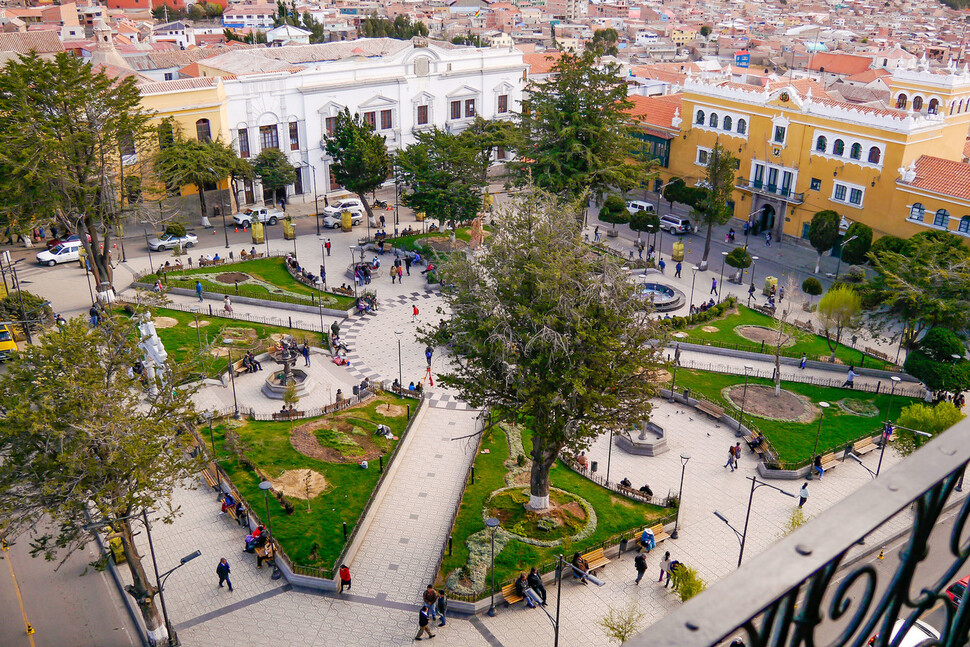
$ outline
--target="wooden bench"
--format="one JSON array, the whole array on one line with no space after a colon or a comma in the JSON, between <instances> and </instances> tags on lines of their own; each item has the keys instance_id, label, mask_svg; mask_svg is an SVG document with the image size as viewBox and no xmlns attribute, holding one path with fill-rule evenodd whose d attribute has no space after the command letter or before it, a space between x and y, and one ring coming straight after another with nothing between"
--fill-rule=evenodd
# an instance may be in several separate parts
<instances>
[{"instance_id":1,"label":"wooden bench","mask_svg":"<svg viewBox=\"0 0 970 647\"><path fill-rule=\"evenodd\" d=\"M264 252L258 252L254 254L248 253L243 250L240 254L240 260L247 260L256 259L264 257Z\"/></svg>"},{"instance_id":2,"label":"wooden bench","mask_svg":"<svg viewBox=\"0 0 970 647\"><path fill-rule=\"evenodd\" d=\"M709 415L715 419L719 420L724 414L724 409L706 400L698 400L698 403L695 405L696 409Z\"/></svg>"},{"instance_id":3,"label":"wooden bench","mask_svg":"<svg viewBox=\"0 0 970 647\"><path fill-rule=\"evenodd\" d=\"M231 368L233 372L233 376L238 376L243 373L248 373L244 365L244 358L234 362Z\"/></svg>"},{"instance_id":4,"label":"wooden bench","mask_svg":"<svg viewBox=\"0 0 970 647\"><path fill-rule=\"evenodd\" d=\"M218 489L219 482L213 474L208 465L202 471L202 475L208 486L214 490Z\"/></svg>"},{"instance_id":5,"label":"wooden bench","mask_svg":"<svg viewBox=\"0 0 970 647\"><path fill-rule=\"evenodd\" d=\"M754 305L753 309L769 316L774 316L775 309L770 307L766 305Z\"/></svg>"},{"instance_id":6,"label":"wooden bench","mask_svg":"<svg viewBox=\"0 0 970 647\"><path fill-rule=\"evenodd\" d=\"M354 290L349 288L346 289L338 287L331 289L334 293L346 296L354 296Z\"/></svg>"},{"instance_id":7,"label":"wooden bench","mask_svg":"<svg viewBox=\"0 0 970 647\"><path fill-rule=\"evenodd\" d=\"M305 416L305 412L296 410L290 410L285 413L281 411L273 414L273 421L281 421L299 419Z\"/></svg>"},{"instance_id":8,"label":"wooden bench","mask_svg":"<svg viewBox=\"0 0 970 647\"><path fill-rule=\"evenodd\" d=\"M581 556L589 564L588 572L592 573L596 570L610 563L610 559L606 558L603 548L599 548L584 554Z\"/></svg>"},{"instance_id":9,"label":"wooden bench","mask_svg":"<svg viewBox=\"0 0 970 647\"><path fill-rule=\"evenodd\" d=\"M821 466L823 470L827 471L835 467L838 463L834 452L829 452L831 453L826 454L821 457ZM808 476L815 474L814 467L814 460L811 468Z\"/></svg>"},{"instance_id":10,"label":"wooden bench","mask_svg":"<svg viewBox=\"0 0 970 647\"><path fill-rule=\"evenodd\" d=\"M503 587L502 588L501 592L507 606L509 606L523 600L525 598L518 594L515 583L514 582Z\"/></svg>"},{"instance_id":11,"label":"wooden bench","mask_svg":"<svg viewBox=\"0 0 970 647\"><path fill-rule=\"evenodd\" d=\"M874 441L873 437L868 437L859 441L858 441L853 444L853 453L860 456L879 448L879 445Z\"/></svg>"},{"instance_id":12,"label":"wooden bench","mask_svg":"<svg viewBox=\"0 0 970 647\"><path fill-rule=\"evenodd\" d=\"M663 524L656 524L650 528L656 542L658 544L668 538L670 538L670 534L665 531Z\"/></svg>"},{"instance_id":13,"label":"wooden bench","mask_svg":"<svg viewBox=\"0 0 970 647\"><path fill-rule=\"evenodd\" d=\"M747 443L751 452L758 455L763 457L768 455L764 442L757 445L753 445L755 439L755 435L747 435L743 436L743 440Z\"/></svg>"},{"instance_id":14,"label":"wooden bench","mask_svg":"<svg viewBox=\"0 0 970 647\"><path fill-rule=\"evenodd\" d=\"M212 266L216 266L224 264L225 260L221 258L217 260L213 260L199 259L199 266L202 267Z\"/></svg>"}]
</instances>

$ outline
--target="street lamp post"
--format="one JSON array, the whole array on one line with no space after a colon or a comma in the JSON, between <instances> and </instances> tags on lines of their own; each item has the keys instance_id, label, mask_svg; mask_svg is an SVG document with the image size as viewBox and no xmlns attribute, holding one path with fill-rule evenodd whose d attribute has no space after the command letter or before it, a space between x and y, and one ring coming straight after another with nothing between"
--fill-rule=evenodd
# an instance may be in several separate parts
<instances>
[{"instance_id":1,"label":"street lamp post","mask_svg":"<svg viewBox=\"0 0 970 647\"><path fill-rule=\"evenodd\" d=\"M318 296L318 308L320 321L321 331L322 336L326 334L326 329L325 331L324 325L322 309L323 287L323 283L322 278L318 277L316 282L320 293Z\"/></svg>"},{"instance_id":2,"label":"street lamp post","mask_svg":"<svg viewBox=\"0 0 970 647\"><path fill-rule=\"evenodd\" d=\"M311 168L312 176L312 183L314 194L315 213L316 223L316 235L319 236L321 235L318 201L318 194L316 184L316 173L314 165L307 163L308 167Z\"/></svg>"},{"instance_id":3,"label":"street lamp post","mask_svg":"<svg viewBox=\"0 0 970 647\"><path fill-rule=\"evenodd\" d=\"M198 305L193 305L190 309L194 318L196 326L198 345L200 353L202 349L201 340L201 334L199 324L199 313L200 309Z\"/></svg>"},{"instance_id":4,"label":"street lamp post","mask_svg":"<svg viewBox=\"0 0 970 647\"><path fill-rule=\"evenodd\" d=\"M208 420L210 442L212 450L212 457L213 463L216 467L215 471L217 478L217 501L221 494L221 475L216 462L216 447L214 442L213 427L212 421L213 415L211 411L205 413Z\"/></svg>"},{"instance_id":5,"label":"street lamp post","mask_svg":"<svg viewBox=\"0 0 970 647\"><path fill-rule=\"evenodd\" d=\"M889 425L889 421L891 413L891 408L895 389L901 378L897 376L891 376L892 384L890 398L886 416L884 423L884 427L881 441L880 454L876 472L876 477L879 474L884 454L889 437L891 433Z\"/></svg>"},{"instance_id":6,"label":"street lamp post","mask_svg":"<svg viewBox=\"0 0 970 647\"><path fill-rule=\"evenodd\" d=\"M682 464L682 473L680 481L677 508L675 519L675 527L671 535L672 540L678 538L679 517L682 506L683 483L687 463L691 457L689 453L682 453L680 456Z\"/></svg>"},{"instance_id":7,"label":"street lamp post","mask_svg":"<svg viewBox=\"0 0 970 647\"><path fill-rule=\"evenodd\" d=\"M751 272L748 302L748 308L751 304L751 299L754 293L755 271L756 267L756 263L759 258L758 256L752 256Z\"/></svg>"},{"instance_id":8,"label":"street lamp post","mask_svg":"<svg viewBox=\"0 0 970 647\"><path fill-rule=\"evenodd\" d=\"M752 486L750 491L743 531L739 532L728 520L723 514L715 510L714 514L730 528L735 534L739 540L740 544L740 548L738 562L738 568L742 565L743 556L753 499L754 492L757 488L765 486L775 490L785 495L797 499L797 495L783 489L759 480L755 476L751 476Z\"/></svg>"},{"instance_id":9,"label":"street lamp post","mask_svg":"<svg viewBox=\"0 0 970 647\"><path fill-rule=\"evenodd\" d=\"M812 454L813 460L817 453L817 449L820 437L821 430L822 426L822 421L824 417L824 413L826 409L830 406L829 403L823 401L819 403L820 408L821 406L818 428ZM809 476L811 473L809 471Z\"/></svg>"},{"instance_id":10,"label":"street lamp post","mask_svg":"<svg viewBox=\"0 0 970 647\"><path fill-rule=\"evenodd\" d=\"M747 217L746 222L747 225L745 233L745 242L744 249L747 250L749 241L749 237L752 226L751 221L751 217L760 212L764 212L764 207L759 207L759 208L750 213Z\"/></svg>"},{"instance_id":11,"label":"street lamp post","mask_svg":"<svg viewBox=\"0 0 970 647\"><path fill-rule=\"evenodd\" d=\"M721 252L722 258L722 266L720 275L718 297L718 304L721 300L721 294L724 290L723 283L724 267L725 269L726 258L729 252L723 251Z\"/></svg>"},{"instance_id":12,"label":"street lamp post","mask_svg":"<svg viewBox=\"0 0 970 647\"><path fill-rule=\"evenodd\" d=\"M237 420L242 419L239 411L237 397L234 380L233 359L232 361L231 350L227 349L228 368L233 395L234 405L234 412L233 417Z\"/></svg>"},{"instance_id":13,"label":"street lamp post","mask_svg":"<svg viewBox=\"0 0 970 647\"><path fill-rule=\"evenodd\" d=\"M741 431L745 405L746 403L746 393L750 371L753 370L753 365L746 364L744 365L745 379L743 390L742 402L739 415L737 435L739 436L743 435Z\"/></svg>"},{"instance_id":14,"label":"street lamp post","mask_svg":"<svg viewBox=\"0 0 970 647\"><path fill-rule=\"evenodd\" d=\"M258 486L264 493L264 500L266 515L267 528L272 538L272 531L270 513L268 505L268 491L272 489L273 485L268 481L261 481Z\"/></svg>"},{"instance_id":15,"label":"street lamp post","mask_svg":"<svg viewBox=\"0 0 970 647\"><path fill-rule=\"evenodd\" d=\"M492 582L491 593L491 603L486 615L490 617L495 617L495 612L494 598L495 592L495 581L494 558L494 538L496 530L500 523L499 520L493 517L489 517L485 522L487 527L491 529L491 578Z\"/></svg>"},{"instance_id":16,"label":"street lamp post","mask_svg":"<svg viewBox=\"0 0 970 647\"><path fill-rule=\"evenodd\" d=\"M845 245L859 237L857 235L849 238L849 239L842 241L839 245L839 256L837 266L837 270L835 274L835 279L837 280L839 275L842 257L842 253L844 250Z\"/></svg>"},{"instance_id":17,"label":"street lamp post","mask_svg":"<svg viewBox=\"0 0 970 647\"><path fill-rule=\"evenodd\" d=\"M609 481L611 462L611 457L613 441L613 430L611 426L610 431L610 436L608 450L608 458L606 474L606 487L609 488Z\"/></svg>"},{"instance_id":18,"label":"street lamp post","mask_svg":"<svg viewBox=\"0 0 970 647\"><path fill-rule=\"evenodd\" d=\"M397 340L399 360L399 385L402 390L403 388L403 371L402 358L401 335L403 334L403 330L395 330L395 334L397 335Z\"/></svg>"},{"instance_id":19,"label":"street lamp post","mask_svg":"<svg viewBox=\"0 0 970 647\"><path fill-rule=\"evenodd\" d=\"M692 273L692 280L690 302L689 311L689 315L693 315L694 311L694 305L693 300L694 294L694 290L696 279L696 275L700 268L696 265L691 267Z\"/></svg>"}]
</instances>

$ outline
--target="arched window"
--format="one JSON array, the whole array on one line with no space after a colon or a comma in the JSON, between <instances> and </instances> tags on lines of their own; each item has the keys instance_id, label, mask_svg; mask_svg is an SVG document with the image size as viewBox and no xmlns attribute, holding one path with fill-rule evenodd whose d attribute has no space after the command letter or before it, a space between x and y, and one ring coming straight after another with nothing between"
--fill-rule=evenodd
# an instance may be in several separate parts
<instances>
[{"instance_id":1,"label":"arched window","mask_svg":"<svg viewBox=\"0 0 970 647\"><path fill-rule=\"evenodd\" d=\"M827 149L827 139L823 136L818 136L816 143L816 151L824 153Z\"/></svg>"},{"instance_id":2,"label":"arched window","mask_svg":"<svg viewBox=\"0 0 970 647\"><path fill-rule=\"evenodd\" d=\"M928 106L928 114L934 114L934 115L938 113L939 105L939 100L935 98L930 99Z\"/></svg>"},{"instance_id":3,"label":"arched window","mask_svg":"<svg viewBox=\"0 0 970 647\"><path fill-rule=\"evenodd\" d=\"M705 114L703 110L697 110L696 116L695 123L702 126L705 122Z\"/></svg>"},{"instance_id":4,"label":"arched window","mask_svg":"<svg viewBox=\"0 0 970 647\"><path fill-rule=\"evenodd\" d=\"M832 153L834 155L840 156L844 155L845 145L842 139L837 139L834 141Z\"/></svg>"},{"instance_id":5,"label":"arched window","mask_svg":"<svg viewBox=\"0 0 970 647\"><path fill-rule=\"evenodd\" d=\"M963 233L970 233L970 216L963 216L960 220L958 227L958 232Z\"/></svg>"},{"instance_id":6,"label":"arched window","mask_svg":"<svg viewBox=\"0 0 970 647\"><path fill-rule=\"evenodd\" d=\"M912 107L912 111L920 111L923 105L923 99L920 95L913 98Z\"/></svg>"},{"instance_id":7,"label":"arched window","mask_svg":"<svg viewBox=\"0 0 970 647\"><path fill-rule=\"evenodd\" d=\"M963 111L963 107L964 101L965 100L961 99L958 105L957 110L957 114L962 113Z\"/></svg>"},{"instance_id":8,"label":"arched window","mask_svg":"<svg viewBox=\"0 0 970 647\"><path fill-rule=\"evenodd\" d=\"M725 116L722 125L723 129L728 131L732 130L733 121L730 116Z\"/></svg>"},{"instance_id":9,"label":"arched window","mask_svg":"<svg viewBox=\"0 0 970 647\"><path fill-rule=\"evenodd\" d=\"M949 212L945 209L939 209L935 214L933 224L938 227L947 227L948 222L949 218Z\"/></svg>"},{"instance_id":10,"label":"arched window","mask_svg":"<svg viewBox=\"0 0 970 647\"><path fill-rule=\"evenodd\" d=\"M201 142L206 142L211 141L211 135L210 120L203 118L196 121L197 139Z\"/></svg>"},{"instance_id":11,"label":"arched window","mask_svg":"<svg viewBox=\"0 0 970 647\"><path fill-rule=\"evenodd\" d=\"M737 125L737 132L740 134L745 134L746 132L746 120L744 119L739 119Z\"/></svg>"},{"instance_id":12,"label":"arched window","mask_svg":"<svg viewBox=\"0 0 970 647\"><path fill-rule=\"evenodd\" d=\"M881 150L877 147L870 147L868 154L868 162L875 164L879 163L881 156Z\"/></svg>"},{"instance_id":13,"label":"arched window","mask_svg":"<svg viewBox=\"0 0 970 647\"><path fill-rule=\"evenodd\" d=\"M907 94L901 94L897 97L896 106L897 109L905 109L908 99Z\"/></svg>"},{"instance_id":14,"label":"arched window","mask_svg":"<svg viewBox=\"0 0 970 647\"><path fill-rule=\"evenodd\" d=\"M858 143L853 143L850 149L850 158L856 160L860 160L861 158L862 146Z\"/></svg>"},{"instance_id":15,"label":"arched window","mask_svg":"<svg viewBox=\"0 0 970 647\"><path fill-rule=\"evenodd\" d=\"M718 117L716 113L712 113L710 116L709 121L709 126L713 128L717 128L718 126Z\"/></svg>"},{"instance_id":16,"label":"arched window","mask_svg":"<svg viewBox=\"0 0 970 647\"><path fill-rule=\"evenodd\" d=\"M911 207L909 219L914 221L921 222L924 220L925 208L923 204L916 202Z\"/></svg>"},{"instance_id":17,"label":"arched window","mask_svg":"<svg viewBox=\"0 0 970 647\"><path fill-rule=\"evenodd\" d=\"M951 101L950 104L949 114L952 115L954 114L954 110L956 106L956 105L955 101Z\"/></svg>"}]
</instances>

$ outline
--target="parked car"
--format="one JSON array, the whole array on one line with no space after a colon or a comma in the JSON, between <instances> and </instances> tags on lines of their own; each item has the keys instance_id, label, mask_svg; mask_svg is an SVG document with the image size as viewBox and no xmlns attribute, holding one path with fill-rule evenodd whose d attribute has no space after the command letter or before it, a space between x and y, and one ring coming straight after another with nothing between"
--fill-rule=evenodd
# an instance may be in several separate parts
<instances>
[{"instance_id":1,"label":"parked car","mask_svg":"<svg viewBox=\"0 0 970 647\"><path fill-rule=\"evenodd\" d=\"M626 202L626 208L631 215L636 213L639 211L645 211L651 213L655 211L655 207L653 204L643 201L632 200Z\"/></svg>"},{"instance_id":2,"label":"parked car","mask_svg":"<svg viewBox=\"0 0 970 647\"><path fill-rule=\"evenodd\" d=\"M341 227L342 220L341 213L324 215L323 223L324 227L335 229ZM351 212L351 222L353 226L360 225L363 221L364 217L362 213L357 213Z\"/></svg>"},{"instance_id":3,"label":"parked car","mask_svg":"<svg viewBox=\"0 0 970 647\"><path fill-rule=\"evenodd\" d=\"M928 641L938 640L941 636L934 628L925 622L920 620L916 620L896 647L918 647ZM894 625L890 638L890 642L896 639L906 620L901 618ZM870 639L869 644L874 644L879 635Z\"/></svg>"},{"instance_id":4,"label":"parked car","mask_svg":"<svg viewBox=\"0 0 970 647\"><path fill-rule=\"evenodd\" d=\"M198 243L198 236L187 232L186 235L181 237L175 236L171 234L164 234L159 237L155 237L148 240L148 245L152 251L165 251L170 249L174 249L180 245L184 248L191 248Z\"/></svg>"},{"instance_id":5,"label":"parked car","mask_svg":"<svg viewBox=\"0 0 970 647\"><path fill-rule=\"evenodd\" d=\"M660 229L672 234L683 234L693 231L693 226L689 219L671 214L660 216Z\"/></svg>"},{"instance_id":6,"label":"parked car","mask_svg":"<svg viewBox=\"0 0 970 647\"><path fill-rule=\"evenodd\" d=\"M46 246L49 250L64 242L80 241L80 236L77 234L73 234L63 238L54 238L46 241ZM87 240L90 244L91 240L90 235L87 235Z\"/></svg>"},{"instance_id":7,"label":"parked car","mask_svg":"<svg viewBox=\"0 0 970 647\"><path fill-rule=\"evenodd\" d=\"M279 210L266 207L251 209L247 209L241 213L233 214L233 220L236 225L241 226L249 227L254 221L265 224L274 225L281 219L285 217L285 213Z\"/></svg>"},{"instance_id":8,"label":"parked car","mask_svg":"<svg viewBox=\"0 0 970 647\"><path fill-rule=\"evenodd\" d=\"M64 242L54 248L40 252L36 255L37 263L51 267L57 264L79 260L81 244L82 243L78 240Z\"/></svg>"},{"instance_id":9,"label":"parked car","mask_svg":"<svg viewBox=\"0 0 970 647\"><path fill-rule=\"evenodd\" d=\"M959 607L965 592L970 582L970 575L968 575L956 582L946 589L946 594L953 605Z\"/></svg>"},{"instance_id":10,"label":"parked car","mask_svg":"<svg viewBox=\"0 0 970 647\"><path fill-rule=\"evenodd\" d=\"M365 207L358 198L345 198L334 203L325 208L323 212L325 216L337 216L344 211L349 211L354 214L362 215L365 211Z\"/></svg>"}]
</instances>

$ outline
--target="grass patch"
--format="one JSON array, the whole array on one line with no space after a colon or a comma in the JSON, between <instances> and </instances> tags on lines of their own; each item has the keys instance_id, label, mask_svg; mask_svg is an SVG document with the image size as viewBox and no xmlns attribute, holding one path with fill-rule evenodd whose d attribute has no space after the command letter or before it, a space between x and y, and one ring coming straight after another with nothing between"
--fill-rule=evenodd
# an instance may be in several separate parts
<instances>
[{"instance_id":1,"label":"grass patch","mask_svg":"<svg viewBox=\"0 0 970 647\"><path fill-rule=\"evenodd\" d=\"M415 242L423 238L440 237L450 238L450 232L436 231L438 232L422 233L387 239L388 243L399 249L403 249L407 251L419 251L424 257L430 250L426 247L422 247L416 246ZM471 232L470 228L458 228L455 233L456 239L468 242L471 240ZM488 231L490 227L485 227L484 230ZM439 254L442 252L435 252Z\"/></svg>"},{"instance_id":2,"label":"grass patch","mask_svg":"<svg viewBox=\"0 0 970 647\"><path fill-rule=\"evenodd\" d=\"M355 463L335 463L316 460L297 452L290 443L290 422L245 421L239 426L230 421L230 429L239 434L245 457L263 474L272 478L287 470L311 469L323 475L328 484L326 491L310 500L311 511L307 513L306 500L289 498L296 510L287 516L276 497L269 497L269 511L274 535L293 562L299 565L330 569L344 547L342 523L346 522L349 531L356 523L380 476L376 463L365 471ZM260 518L265 518L264 494L258 487L262 476L240 462L225 446L226 424L213 427L218 462L230 477L236 487ZM361 406L339 413L375 424L387 424L399 439L407 424L407 415L389 416L376 413L376 407L383 403L405 406L408 400L385 393ZM386 453L390 452L399 441L386 441ZM204 438L208 432L204 428L201 433Z\"/></svg>"},{"instance_id":3,"label":"grass patch","mask_svg":"<svg viewBox=\"0 0 970 647\"><path fill-rule=\"evenodd\" d=\"M500 520L503 527L518 535L544 540L560 539L575 535L587 524L587 513L571 494L555 490L550 491L550 499L558 514L540 516L525 509L524 505L530 500L528 488L513 490L506 490L492 497L488 503L489 513Z\"/></svg>"},{"instance_id":4,"label":"grass patch","mask_svg":"<svg viewBox=\"0 0 970 647\"><path fill-rule=\"evenodd\" d=\"M242 352L252 350L258 354L269 349L273 344L270 338L273 334L288 335L314 345L321 344L326 347L327 332L321 338L320 333L303 329L282 327L198 315L199 329L195 329L195 317L192 313L161 307L151 308L152 317L168 317L177 320L179 325L155 329L172 361L189 367L194 376L216 377L227 370L229 364L227 355L200 354L200 340L203 348L207 348L210 343L217 339L215 346L232 349L234 361L242 358ZM253 331L250 335L231 337L232 330Z\"/></svg>"},{"instance_id":5,"label":"grass patch","mask_svg":"<svg viewBox=\"0 0 970 647\"><path fill-rule=\"evenodd\" d=\"M194 289L196 281L201 282L205 291L223 294L237 295L236 285L222 283L198 277L207 275L236 272L246 274L269 284L274 287L258 284L239 284L238 295L266 300L316 304L319 300L320 292L294 279L286 269L284 257L274 257L234 263L227 265L211 267L199 267L182 271L172 271L167 273L164 280L167 286ZM329 292L323 292L324 307L345 310L353 306L354 298Z\"/></svg>"},{"instance_id":6,"label":"grass patch","mask_svg":"<svg viewBox=\"0 0 970 647\"><path fill-rule=\"evenodd\" d=\"M499 587L533 565L538 567L551 563L560 552L583 551L621 533L646 525L652 525L672 512L658 506L639 503L618 495L577 474L558 461L551 471L551 483L553 487L563 490L586 500L596 512L598 523L596 530L586 539L566 546L540 547L514 540L509 542L501 552L495 555L495 582ZM501 425L497 425L483 438L481 448L490 450L488 454L479 453L474 461L476 481L466 488L453 529L453 555L445 555L439 574L439 585L452 570L464 566L468 560L467 537L484 529L483 509L494 490L505 487L506 461L509 456L507 436ZM531 433L527 430L522 430L524 447L531 445Z\"/></svg>"},{"instance_id":7,"label":"grass patch","mask_svg":"<svg viewBox=\"0 0 970 647\"><path fill-rule=\"evenodd\" d=\"M760 326L772 329L778 324L776 319L739 304L738 312L688 328L683 331L688 334L689 338L674 340L702 344L710 343L726 347L753 352L762 352L762 345L746 339L735 332L737 326L747 325ZM800 358L803 353L810 359L827 361L831 353L824 337L799 330L793 326L786 324L785 333L794 336L795 344L782 348L782 356ZM861 351L839 344L836 350L836 358L846 365L865 366L869 368L885 368L892 365L889 362L865 355ZM763 352L774 355L774 345L765 342ZM712 326L719 329L715 332L705 332L702 328L706 326Z\"/></svg>"},{"instance_id":8,"label":"grass patch","mask_svg":"<svg viewBox=\"0 0 970 647\"><path fill-rule=\"evenodd\" d=\"M825 413L818 445L819 453L842 449L847 444L867 434L878 434L890 403L890 393L874 394L846 389L816 386L802 383L782 381L782 388L807 397L814 404L823 401L833 404ZM752 415L746 410L744 419L762 432L769 440L777 453L780 463L792 465L802 464L813 458L812 453L818 428L818 419L805 423L767 419ZM737 418L735 409L721 394L721 390L729 386L744 383L744 377L679 369L677 375L677 389L689 388L691 392L724 407L729 414ZM849 397L857 408L876 409L878 413L871 417L862 416L844 411L834 403ZM893 396L890 420L895 420L902 408L922 400L900 396ZM750 378L749 384L774 386L770 379Z\"/></svg>"}]
</instances>

